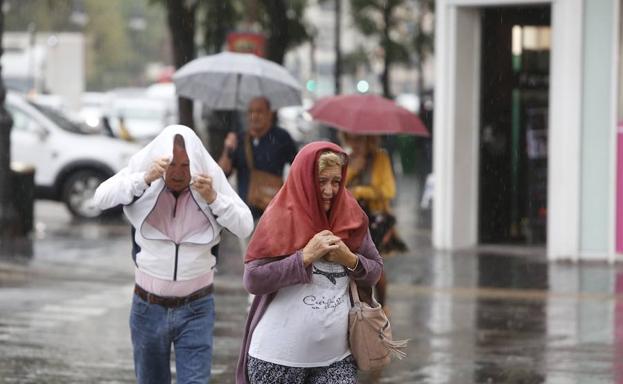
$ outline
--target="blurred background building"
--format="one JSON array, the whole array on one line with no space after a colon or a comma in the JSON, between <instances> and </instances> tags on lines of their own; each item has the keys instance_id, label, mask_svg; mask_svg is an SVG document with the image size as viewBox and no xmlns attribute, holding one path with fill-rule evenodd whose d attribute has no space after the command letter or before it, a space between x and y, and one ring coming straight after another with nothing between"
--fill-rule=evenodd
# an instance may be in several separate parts
<instances>
[{"instance_id":1,"label":"blurred background building","mask_svg":"<svg viewBox=\"0 0 623 384\"><path fill-rule=\"evenodd\" d=\"M380 93L419 114L434 136L434 162L430 139L403 137L388 140L397 172L416 173L420 181L413 197L419 199L424 178L435 166L427 196L433 200L432 239L437 248L450 249L491 244L546 248L549 259L616 259L623 251L623 144L618 135L623 121L621 45L621 0L406 0L387 2L372 0L237 0L218 2L200 0L180 2L137 0L58 0L53 2L4 0L3 78L12 92L27 95L29 99L62 112L87 131L144 142L168 124L179 120L193 126L207 141L220 142L224 132L242 120L222 111L206 111L200 103L180 103L170 79L176 68L194 58L227 50L250 51L286 66L304 88L304 105L277 111L281 122L300 144L325 135L305 118L305 111L316 99L335 93Z\"/></svg>"},{"instance_id":2,"label":"blurred background building","mask_svg":"<svg viewBox=\"0 0 623 384\"><path fill-rule=\"evenodd\" d=\"M85 89L85 65L84 38L82 33L69 32L53 33L37 33L33 29L29 32L8 32L4 34L3 39L4 52L2 58L3 77L7 87L25 93L49 94L58 96L57 103L65 102L68 110L77 110L80 106L80 98Z\"/></svg>"}]
</instances>

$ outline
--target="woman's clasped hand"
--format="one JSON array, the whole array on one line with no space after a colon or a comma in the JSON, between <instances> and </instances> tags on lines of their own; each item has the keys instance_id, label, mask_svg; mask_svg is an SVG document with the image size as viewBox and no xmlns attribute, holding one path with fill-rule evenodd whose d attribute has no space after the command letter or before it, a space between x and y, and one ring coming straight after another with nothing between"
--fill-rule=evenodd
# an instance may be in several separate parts
<instances>
[{"instance_id":1,"label":"woman's clasped hand","mask_svg":"<svg viewBox=\"0 0 623 384\"><path fill-rule=\"evenodd\" d=\"M339 237L334 235L330 230L323 230L312 237L303 249L303 259L305 266L307 266L320 259L324 259L326 261L337 263L352 269L356 264L356 257Z\"/></svg>"}]
</instances>

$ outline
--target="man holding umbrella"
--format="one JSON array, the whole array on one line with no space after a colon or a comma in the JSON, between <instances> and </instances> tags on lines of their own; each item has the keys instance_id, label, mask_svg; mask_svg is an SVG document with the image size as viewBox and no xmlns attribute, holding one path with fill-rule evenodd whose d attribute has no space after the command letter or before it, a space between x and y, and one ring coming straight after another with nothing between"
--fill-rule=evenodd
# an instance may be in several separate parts
<instances>
[{"instance_id":1,"label":"man holding umbrella","mask_svg":"<svg viewBox=\"0 0 623 384\"><path fill-rule=\"evenodd\" d=\"M223 153L218 162L227 175L235 170L237 174L239 194L251 208L254 218L258 218L283 182L282 176L285 165L292 161L298 150L289 134L284 130L275 126L272 110L291 105L302 105L300 83L283 66L252 54L232 52L223 52L193 60L182 67L174 74L173 78L178 95L203 102L205 106L213 110L229 111L247 108L249 125L248 132L239 134L230 133L226 138Z\"/></svg>"},{"instance_id":2,"label":"man holding umbrella","mask_svg":"<svg viewBox=\"0 0 623 384\"><path fill-rule=\"evenodd\" d=\"M270 102L266 97L255 97L249 101L247 112L248 127L247 131L238 134L231 132L226 136L223 152L219 160L219 164L227 176L236 171L237 179L238 193L251 209L254 219L258 219L283 182L284 167L292 162L297 152L297 148L293 140L287 131L275 125L274 118Z\"/></svg>"}]
</instances>

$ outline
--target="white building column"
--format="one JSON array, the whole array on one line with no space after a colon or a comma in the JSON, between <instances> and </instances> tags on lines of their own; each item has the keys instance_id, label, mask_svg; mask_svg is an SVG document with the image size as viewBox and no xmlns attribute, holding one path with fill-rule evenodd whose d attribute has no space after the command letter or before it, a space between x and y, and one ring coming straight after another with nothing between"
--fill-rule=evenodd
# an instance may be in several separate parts
<instances>
[{"instance_id":1,"label":"white building column","mask_svg":"<svg viewBox=\"0 0 623 384\"><path fill-rule=\"evenodd\" d=\"M582 61L583 13L582 0L557 0L552 3L552 41L550 69L550 105L548 154L548 192L547 253L549 259L577 259L580 252L580 172L581 168L580 149L582 101L581 97L582 79Z\"/></svg>"},{"instance_id":2,"label":"white building column","mask_svg":"<svg viewBox=\"0 0 623 384\"><path fill-rule=\"evenodd\" d=\"M576 258L579 254L580 182L580 158L582 59L582 0L438 0L436 7L436 72L433 167L435 175L435 193L433 219L433 246L443 249L455 249L477 245L478 235L478 184L480 84L481 33L480 8L487 6L524 5L550 3L552 7L552 44L550 68L550 86L549 129L547 255L549 259Z\"/></svg>"},{"instance_id":3,"label":"white building column","mask_svg":"<svg viewBox=\"0 0 623 384\"><path fill-rule=\"evenodd\" d=\"M481 23L478 8L462 8L444 5L443 1L436 8L437 19L436 42L436 76L434 126L434 152L433 166L435 177L435 192L433 214L433 243L435 247L443 249L454 249L476 245L478 222L478 166L480 66Z\"/></svg>"}]
</instances>

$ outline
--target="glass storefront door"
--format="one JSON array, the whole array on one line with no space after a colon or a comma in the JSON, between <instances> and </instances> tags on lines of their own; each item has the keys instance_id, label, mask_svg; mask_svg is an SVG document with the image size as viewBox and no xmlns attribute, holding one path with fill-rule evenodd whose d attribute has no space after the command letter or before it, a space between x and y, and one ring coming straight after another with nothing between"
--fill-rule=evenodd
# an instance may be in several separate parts
<instances>
[{"instance_id":1,"label":"glass storefront door","mask_svg":"<svg viewBox=\"0 0 623 384\"><path fill-rule=\"evenodd\" d=\"M550 6L484 8L482 12L482 63L479 191L479 243L546 244L547 203L547 147L548 133L550 38Z\"/></svg>"}]
</instances>

